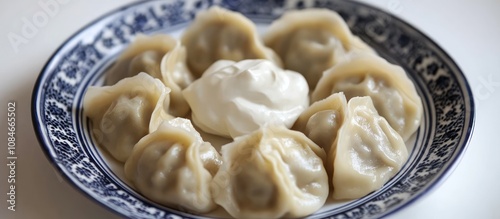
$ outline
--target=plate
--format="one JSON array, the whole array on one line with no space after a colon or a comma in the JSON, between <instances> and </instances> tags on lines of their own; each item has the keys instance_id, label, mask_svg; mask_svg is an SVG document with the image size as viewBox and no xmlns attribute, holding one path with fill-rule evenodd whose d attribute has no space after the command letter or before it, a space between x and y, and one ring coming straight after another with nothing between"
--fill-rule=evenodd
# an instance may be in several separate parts
<instances>
[{"instance_id":1,"label":"plate","mask_svg":"<svg viewBox=\"0 0 500 219\"><path fill-rule=\"evenodd\" d=\"M53 55L42 70L34 88L32 99L32 119L36 134L47 157L72 185L97 202L124 216L136 218L199 218L201 217L155 204L134 191L122 178L120 173L94 145L89 133L87 121L82 115L82 101L84 92L89 85L102 84L103 72L111 65L118 55L137 34L167 33L178 37L199 11L204 10L214 4L240 12L255 22L261 30L286 10L313 7L322 7L337 11L346 21L353 32L369 44L384 58L403 67L415 85L423 101L424 113L422 123L409 148L411 152L409 160L398 174L380 189L360 199L327 205L308 218L379 218L401 209L437 186L451 171L465 151L472 134L474 123L474 104L471 90L464 75L455 63L436 43L407 23L383 11L358 2L339 0L288 1L278 0L271 1L257 0L192 0L186 1L168 0L138 2L118 9L100 18L83 28L64 43Z\"/></svg>"}]
</instances>

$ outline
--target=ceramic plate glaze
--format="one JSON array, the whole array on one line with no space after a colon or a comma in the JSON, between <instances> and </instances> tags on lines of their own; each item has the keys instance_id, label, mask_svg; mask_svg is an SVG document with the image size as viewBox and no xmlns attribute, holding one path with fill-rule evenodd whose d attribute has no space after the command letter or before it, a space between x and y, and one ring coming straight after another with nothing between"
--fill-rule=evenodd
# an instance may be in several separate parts
<instances>
[{"instance_id":1,"label":"ceramic plate glaze","mask_svg":"<svg viewBox=\"0 0 500 219\"><path fill-rule=\"evenodd\" d=\"M328 8L337 12L346 20L352 31L376 50L381 56L405 69L422 99L424 110L423 121L409 148L411 153L408 161L400 172L380 189L362 198L347 202L327 205L309 218L378 218L402 208L432 189L449 174L465 150L472 133L474 122L474 105L471 90L462 72L450 57L435 43L423 34L405 22L380 10L357 2L340 0L292 1L242 0L200 0L182 1L166 0L140 2L121 8L98 19L74 35L58 49L42 70L33 92L32 108L33 124L41 145L49 159L68 181L97 202L125 216L136 218L199 218L201 217L155 204L134 191L120 176L96 148L88 131L88 120L82 116L82 99L87 86L102 84L103 72L111 65L118 55L137 34L167 33L178 37L199 11L204 10L215 4L240 12L255 22L261 31L286 10L314 7Z\"/></svg>"}]
</instances>

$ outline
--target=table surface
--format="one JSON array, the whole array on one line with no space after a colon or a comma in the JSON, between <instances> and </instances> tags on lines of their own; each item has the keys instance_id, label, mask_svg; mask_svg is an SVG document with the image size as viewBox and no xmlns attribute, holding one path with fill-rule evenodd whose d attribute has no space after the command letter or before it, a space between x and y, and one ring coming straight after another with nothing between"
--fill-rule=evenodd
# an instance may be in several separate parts
<instances>
[{"instance_id":1,"label":"table surface","mask_svg":"<svg viewBox=\"0 0 500 219\"><path fill-rule=\"evenodd\" d=\"M422 0L364 0L364 1L397 15L427 34L447 51L465 73L475 96L476 106L476 125L474 134L467 151L453 173L438 188L407 207L393 214L387 218L500 218L500 170L500 149L496 137L500 120L498 114L500 106L500 45L497 41L500 37L500 1L492 0L471 1L467 0L442 0L438 1ZM10 33L20 34L26 19L30 19L42 10L40 3L57 0L33 0L9 1L0 1L0 71L4 79L0 80L2 112L1 124L6 124L7 102L16 101L17 125L16 212L7 211L7 201L1 201L0 210L0 218L118 218L118 216L97 204L72 187L59 176L44 155L37 141L32 127L30 111L32 89L35 81L42 67L58 46L79 29L91 21L107 12L131 1L106 0L96 1L58 0L56 12L50 15L47 22L39 25L35 32L20 45L15 46L7 39ZM1 142L5 142L5 148L0 149L0 183L1 199L7 199L7 135L1 133ZM7 133L7 125L2 125L3 133Z\"/></svg>"}]
</instances>

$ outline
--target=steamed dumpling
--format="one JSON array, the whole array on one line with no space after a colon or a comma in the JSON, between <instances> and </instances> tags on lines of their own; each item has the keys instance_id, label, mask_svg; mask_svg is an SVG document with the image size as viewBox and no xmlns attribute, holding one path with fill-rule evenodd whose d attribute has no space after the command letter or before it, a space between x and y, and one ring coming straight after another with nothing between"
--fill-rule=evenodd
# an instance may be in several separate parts
<instances>
[{"instance_id":1,"label":"steamed dumpling","mask_svg":"<svg viewBox=\"0 0 500 219\"><path fill-rule=\"evenodd\" d=\"M168 111L173 116L183 117L187 115L189 111L189 106L184 99L181 93L182 89L188 86L194 79L186 64L186 51L179 41L168 35L163 34L153 35L154 36L138 35L133 42L121 55L111 69L106 72L106 85L112 85L124 78L134 76L141 72L145 72L153 77L161 80L171 91L170 95L171 101Z\"/></svg>"},{"instance_id":2,"label":"steamed dumpling","mask_svg":"<svg viewBox=\"0 0 500 219\"><path fill-rule=\"evenodd\" d=\"M329 193L328 177L323 165L324 151L300 132L290 130L281 126L266 126L250 134L236 138L235 141L222 147L223 164L211 183L211 187L215 202L220 205L232 216L238 218L260 218L301 217L311 214L323 206Z\"/></svg>"},{"instance_id":3,"label":"steamed dumpling","mask_svg":"<svg viewBox=\"0 0 500 219\"><path fill-rule=\"evenodd\" d=\"M395 130L402 136L405 141L409 139L414 132L418 129L423 112L422 104L414 85L401 67L394 65L379 57L374 55L360 55L341 63L326 71L312 94L312 101L318 101L327 97L331 94L342 91L348 100L357 96L370 96L379 114L384 117Z\"/></svg>"},{"instance_id":4,"label":"steamed dumpling","mask_svg":"<svg viewBox=\"0 0 500 219\"><path fill-rule=\"evenodd\" d=\"M206 213L216 208L210 189L210 183L222 162L219 154L211 144L203 141L200 135L193 127L189 120L181 118L176 118L163 123L157 130L147 135L137 143L130 157L125 164L125 176L132 181L136 188L140 193L154 201L167 206L179 207L199 213Z\"/></svg>"},{"instance_id":5,"label":"steamed dumpling","mask_svg":"<svg viewBox=\"0 0 500 219\"><path fill-rule=\"evenodd\" d=\"M283 62L285 69L289 69L303 74L308 82L310 88L314 89L323 72L343 60L347 59L350 54L355 53L373 53L372 49L357 37L353 35L345 22L336 12L326 9L308 9L304 10L287 12L280 18L275 21L269 26L268 31L264 36L265 45L274 50L279 56Z\"/></svg>"},{"instance_id":6,"label":"steamed dumpling","mask_svg":"<svg viewBox=\"0 0 500 219\"><path fill-rule=\"evenodd\" d=\"M255 25L249 19L238 13L215 6L206 11L199 13L192 24L186 30L182 38L182 42L187 48L188 65L195 77L199 78L208 67L218 60L224 59L226 60L239 61L247 59L264 59L271 60L281 67L281 62L276 54L271 50L263 45L257 33Z\"/></svg>"},{"instance_id":7,"label":"steamed dumpling","mask_svg":"<svg viewBox=\"0 0 500 219\"><path fill-rule=\"evenodd\" d=\"M170 90L163 85L161 81L150 76L144 73L141 73L136 76L124 79L112 86L96 87L93 86L89 87L84 97L84 101L83 106L85 115L91 120L91 130L98 144L103 147L118 161L125 162L129 156L135 144L145 135L155 130L161 122L173 118L166 112L169 102L169 94Z\"/></svg>"},{"instance_id":8,"label":"steamed dumpling","mask_svg":"<svg viewBox=\"0 0 500 219\"><path fill-rule=\"evenodd\" d=\"M174 116L183 117L187 116L190 110L189 106L182 94L182 90L192 83L194 79L192 75L188 69L186 63L186 51L185 47L179 45L164 56L161 61L161 70L162 80L165 85L166 86L171 89L170 98L171 103L168 112Z\"/></svg>"},{"instance_id":9,"label":"steamed dumpling","mask_svg":"<svg viewBox=\"0 0 500 219\"><path fill-rule=\"evenodd\" d=\"M349 100L347 108L347 114L344 121L337 134L336 144L329 153L327 165L333 165L333 174L332 178L333 190L332 195L334 199L355 199L366 195L380 188L402 168L408 158L408 151L402 138L389 124L383 117L379 116L372 102L370 97L355 97Z\"/></svg>"},{"instance_id":10,"label":"steamed dumpling","mask_svg":"<svg viewBox=\"0 0 500 219\"><path fill-rule=\"evenodd\" d=\"M112 85L124 78L134 76L141 72L147 73L153 77L161 80L162 76L160 69L160 63L164 55L178 46L179 42L171 36L163 34L154 35L150 36L139 34L134 40L121 54L114 65L105 73L106 77L105 81L106 85Z\"/></svg>"},{"instance_id":11,"label":"steamed dumpling","mask_svg":"<svg viewBox=\"0 0 500 219\"><path fill-rule=\"evenodd\" d=\"M341 126L346 116L347 103L345 95L341 92L330 95L328 98L315 102L300 115L293 126L292 129L299 131L303 133L322 148L328 153L337 136L337 132Z\"/></svg>"}]
</instances>

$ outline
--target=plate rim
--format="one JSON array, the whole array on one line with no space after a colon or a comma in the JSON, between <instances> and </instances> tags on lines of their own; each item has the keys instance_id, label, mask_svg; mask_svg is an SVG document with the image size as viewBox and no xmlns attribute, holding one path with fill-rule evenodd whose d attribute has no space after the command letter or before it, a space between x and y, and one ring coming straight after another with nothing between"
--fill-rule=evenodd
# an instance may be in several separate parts
<instances>
[{"instance_id":1,"label":"plate rim","mask_svg":"<svg viewBox=\"0 0 500 219\"><path fill-rule=\"evenodd\" d=\"M465 153L469 146L475 129L476 117L476 107L473 93L468 80L465 74L455 60L450 56L448 52L444 49L425 33L404 19L395 15L388 11L364 2L354 1L344 2L355 5L360 5L366 8L373 10L399 22L411 29L424 38L428 43L436 48L449 62L457 70L450 73L458 79L457 83L463 92L466 115L463 122L470 125L464 128L462 139L462 143L457 146L456 156L448 162L448 166L442 169L440 174L436 175L435 180L419 193L415 195L403 204L381 214L380 217L386 217L394 214L421 200L425 196L429 194L443 184L447 178L451 175L463 158ZM37 103L39 102L45 80L49 76L47 70L57 57L60 52L68 45L80 34L96 24L106 19L117 15L121 12L140 5L155 2L161 2L165 0L155 0L151 1L138 1L125 4L109 11L99 16L80 28L63 41L63 42L49 57L38 75L33 88L31 96L31 118L34 131L39 144L47 159L55 169L58 175L62 178L74 189L83 194L93 202L105 207L109 211L118 216L132 216L109 205L86 192L86 188L78 184L67 174L65 169L61 167L61 163L56 160L57 156L53 156L51 151L54 145L46 143L47 138L40 123L40 117ZM467 106L471 108L468 111ZM467 115L469 117L467 122Z\"/></svg>"}]
</instances>

